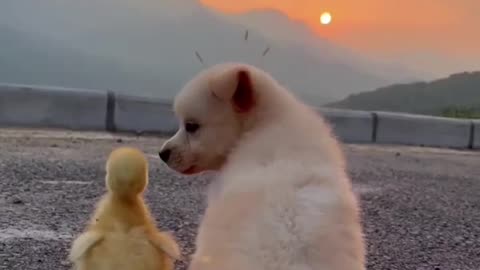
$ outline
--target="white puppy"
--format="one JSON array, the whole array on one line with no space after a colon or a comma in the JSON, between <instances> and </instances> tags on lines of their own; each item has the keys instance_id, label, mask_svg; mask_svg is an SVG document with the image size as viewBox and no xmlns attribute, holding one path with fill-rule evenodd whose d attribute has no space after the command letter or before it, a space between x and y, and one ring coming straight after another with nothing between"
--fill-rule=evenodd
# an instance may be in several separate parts
<instances>
[{"instance_id":1,"label":"white puppy","mask_svg":"<svg viewBox=\"0 0 480 270\"><path fill-rule=\"evenodd\" d=\"M196 250L190 266L190 270L242 270L251 269L274 270L365 270L365 255L361 223L357 203L344 167L344 156L337 141L332 135L330 129L318 114L302 103L264 71L245 64L230 63L217 65L200 73L183 88L175 99L174 110L181 123L178 132L164 144L159 155L173 169L184 174L191 174L209 170L219 171L220 183L216 196L210 200L196 240Z\"/></svg>"}]
</instances>

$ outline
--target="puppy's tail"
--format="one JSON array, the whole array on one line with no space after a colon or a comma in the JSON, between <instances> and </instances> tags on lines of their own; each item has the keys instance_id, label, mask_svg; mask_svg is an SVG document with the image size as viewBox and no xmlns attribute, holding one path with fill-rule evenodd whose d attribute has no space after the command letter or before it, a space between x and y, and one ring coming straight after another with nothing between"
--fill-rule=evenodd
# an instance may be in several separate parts
<instances>
[{"instance_id":1,"label":"puppy's tail","mask_svg":"<svg viewBox=\"0 0 480 270\"><path fill-rule=\"evenodd\" d=\"M124 196L135 196L143 192L148 183L148 163L143 152L135 148L129 147L120 147L111 152L111 153L106 164L106 186L111 192L123 197Z\"/></svg>"}]
</instances>

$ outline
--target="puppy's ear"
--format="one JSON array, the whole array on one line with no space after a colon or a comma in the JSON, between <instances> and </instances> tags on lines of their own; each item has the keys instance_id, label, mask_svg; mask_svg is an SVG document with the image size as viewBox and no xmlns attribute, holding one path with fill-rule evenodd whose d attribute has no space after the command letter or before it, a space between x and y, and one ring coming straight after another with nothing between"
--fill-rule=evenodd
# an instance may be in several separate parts
<instances>
[{"instance_id":1,"label":"puppy's ear","mask_svg":"<svg viewBox=\"0 0 480 270\"><path fill-rule=\"evenodd\" d=\"M250 72L245 68L236 68L222 73L214 77L210 82L210 88L214 96L226 102L231 102L234 109L238 112L248 112L255 106L255 94Z\"/></svg>"}]
</instances>

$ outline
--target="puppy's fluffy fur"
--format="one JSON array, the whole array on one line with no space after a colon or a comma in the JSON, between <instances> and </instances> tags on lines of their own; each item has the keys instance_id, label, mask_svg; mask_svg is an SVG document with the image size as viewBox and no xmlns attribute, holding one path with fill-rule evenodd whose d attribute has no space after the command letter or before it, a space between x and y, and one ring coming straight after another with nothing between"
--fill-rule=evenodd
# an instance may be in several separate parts
<instances>
[{"instance_id":1,"label":"puppy's fluffy fur","mask_svg":"<svg viewBox=\"0 0 480 270\"><path fill-rule=\"evenodd\" d=\"M210 198L196 241L196 249L189 270L238 270L253 269L276 270L286 269L291 270L365 270L365 251L359 210L345 168L344 156L329 127L319 115L301 102L264 71L248 65L239 63L218 64L201 72L180 91L175 100L174 109L181 125L177 133L164 144L160 152L163 160L173 169L185 174L190 174L210 170L220 171L215 196Z\"/></svg>"},{"instance_id":2,"label":"puppy's fluffy fur","mask_svg":"<svg viewBox=\"0 0 480 270\"><path fill-rule=\"evenodd\" d=\"M174 239L167 233L158 231L148 209L143 200L142 194L148 183L148 163L142 152L134 148L122 147L113 151L110 155L106 165L106 184L108 191L99 203L95 212L85 232L80 235L73 243L69 257L77 270L129 270L133 269L144 270L169 270L173 268L173 263L180 255L179 249Z\"/></svg>"}]
</instances>

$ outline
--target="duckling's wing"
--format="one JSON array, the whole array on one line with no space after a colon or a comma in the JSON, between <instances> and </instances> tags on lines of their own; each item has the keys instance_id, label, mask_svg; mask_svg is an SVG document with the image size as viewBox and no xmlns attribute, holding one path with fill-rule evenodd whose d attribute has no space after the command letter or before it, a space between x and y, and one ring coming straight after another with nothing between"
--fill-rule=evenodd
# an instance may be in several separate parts
<instances>
[{"instance_id":1,"label":"duckling's wing","mask_svg":"<svg viewBox=\"0 0 480 270\"><path fill-rule=\"evenodd\" d=\"M77 238L76 238L72 245L69 256L70 261L74 262L81 258L89 249L93 247L100 242L103 238L103 234L99 232L95 231L88 231L83 233Z\"/></svg>"},{"instance_id":2,"label":"duckling's wing","mask_svg":"<svg viewBox=\"0 0 480 270\"><path fill-rule=\"evenodd\" d=\"M156 233L150 237L150 241L152 244L154 246L161 251L165 253L169 256L176 260L179 260L181 256L179 247L172 234L165 232L159 232L157 233Z\"/></svg>"}]
</instances>

